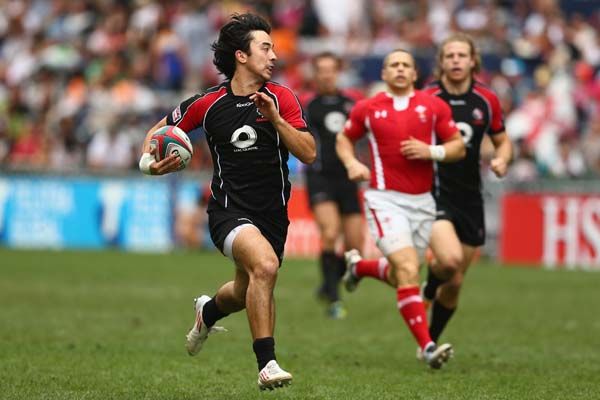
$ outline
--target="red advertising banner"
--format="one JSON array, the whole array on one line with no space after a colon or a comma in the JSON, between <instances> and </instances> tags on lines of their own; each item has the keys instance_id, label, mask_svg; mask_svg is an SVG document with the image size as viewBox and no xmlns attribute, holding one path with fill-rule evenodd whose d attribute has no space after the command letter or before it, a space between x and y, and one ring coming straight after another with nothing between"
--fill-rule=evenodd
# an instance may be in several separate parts
<instances>
[{"instance_id":1,"label":"red advertising banner","mask_svg":"<svg viewBox=\"0 0 600 400\"><path fill-rule=\"evenodd\" d=\"M320 252L319 231L311 213L306 190L302 187L293 187L291 193L288 209L290 224L285 249L286 256L299 257L316 257Z\"/></svg>"},{"instance_id":2,"label":"red advertising banner","mask_svg":"<svg viewBox=\"0 0 600 400\"><path fill-rule=\"evenodd\" d=\"M600 194L537 194L509 193L502 198L502 230L500 234L500 257L502 262L541 265L552 267L563 266L570 269L578 267L586 269L600 269Z\"/></svg>"}]
</instances>

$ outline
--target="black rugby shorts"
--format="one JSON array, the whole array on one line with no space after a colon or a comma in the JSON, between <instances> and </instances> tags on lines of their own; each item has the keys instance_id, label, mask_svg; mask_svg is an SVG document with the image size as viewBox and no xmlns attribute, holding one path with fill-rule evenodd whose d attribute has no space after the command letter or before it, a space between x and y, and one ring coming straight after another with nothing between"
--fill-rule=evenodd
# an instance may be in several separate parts
<instances>
[{"instance_id":1,"label":"black rugby shorts","mask_svg":"<svg viewBox=\"0 0 600 400\"><path fill-rule=\"evenodd\" d=\"M358 185L346 178L327 177L318 173L310 172L306 172L306 185L310 206L313 207L317 204L326 201L332 201L336 203L342 215L361 213L361 208L358 191Z\"/></svg>"},{"instance_id":2,"label":"black rugby shorts","mask_svg":"<svg viewBox=\"0 0 600 400\"><path fill-rule=\"evenodd\" d=\"M436 198L436 220L449 220L454 226L460 242L470 246L477 247L482 246L485 242L486 235L485 232L485 225L483 204L465 204L458 207L456 201L453 202L443 198Z\"/></svg>"},{"instance_id":3,"label":"black rugby shorts","mask_svg":"<svg viewBox=\"0 0 600 400\"><path fill-rule=\"evenodd\" d=\"M225 209L214 203L208 211L208 218L209 230L211 238L216 247L223 253L223 248L224 242L228 234L237 226L249 223L257 227L263 236L268 240L279 260L280 266L283 259L284 249L289 224L289 220L287 214L287 210L283 210L260 212L253 212Z\"/></svg>"}]
</instances>

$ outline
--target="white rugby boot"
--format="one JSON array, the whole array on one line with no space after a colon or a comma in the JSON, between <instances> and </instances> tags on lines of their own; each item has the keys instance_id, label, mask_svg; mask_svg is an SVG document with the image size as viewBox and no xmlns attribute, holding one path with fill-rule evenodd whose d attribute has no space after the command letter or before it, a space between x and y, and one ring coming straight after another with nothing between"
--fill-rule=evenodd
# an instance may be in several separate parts
<instances>
[{"instance_id":1,"label":"white rugby boot","mask_svg":"<svg viewBox=\"0 0 600 400\"><path fill-rule=\"evenodd\" d=\"M444 364L448 362L453 355L453 349L451 344L445 344L437 345L431 342L422 352L422 359L433 369L440 369Z\"/></svg>"},{"instance_id":2,"label":"white rugby boot","mask_svg":"<svg viewBox=\"0 0 600 400\"><path fill-rule=\"evenodd\" d=\"M355 291L361 278L354 275L353 270L356 264L357 263L362 260L362 258L358 250L352 249L344 253L345 262L346 264L346 269L345 273L342 278L342 281L346 290L349 292Z\"/></svg>"},{"instance_id":3,"label":"white rugby boot","mask_svg":"<svg viewBox=\"0 0 600 400\"><path fill-rule=\"evenodd\" d=\"M286 371L281 368L275 360L270 360L266 365L258 374L258 386L260 390L265 390L267 389L272 390L277 388L281 388L285 386L290 385L292 381L292 375Z\"/></svg>"},{"instance_id":4,"label":"white rugby boot","mask_svg":"<svg viewBox=\"0 0 600 400\"><path fill-rule=\"evenodd\" d=\"M203 323L202 316L202 311L205 304L212 299L206 294L194 299L194 307L196 314L196 318L193 326L186 336L186 348L190 356L193 356L199 353L209 334L216 332L223 332L227 330L222 327L214 326L209 328Z\"/></svg>"}]
</instances>

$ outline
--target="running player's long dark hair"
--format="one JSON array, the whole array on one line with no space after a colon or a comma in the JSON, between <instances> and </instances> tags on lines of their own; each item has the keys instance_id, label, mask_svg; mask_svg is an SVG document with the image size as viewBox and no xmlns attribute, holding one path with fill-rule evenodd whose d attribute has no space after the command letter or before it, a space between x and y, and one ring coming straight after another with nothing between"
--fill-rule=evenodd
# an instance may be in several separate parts
<instances>
[{"instance_id":1,"label":"running player's long dark hair","mask_svg":"<svg viewBox=\"0 0 600 400\"><path fill-rule=\"evenodd\" d=\"M236 14L231 15L231 20L222 27L219 34L218 40L212 43L211 47L214 52L213 63L219 71L229 79L233 77L236 68L235 53L238 49L250 55L250 43L252 39L251 31L264 31L270 35L271 30L271 26L266 20L259 16L251 13L241 14Z\"/></svg>"}]
</instances>

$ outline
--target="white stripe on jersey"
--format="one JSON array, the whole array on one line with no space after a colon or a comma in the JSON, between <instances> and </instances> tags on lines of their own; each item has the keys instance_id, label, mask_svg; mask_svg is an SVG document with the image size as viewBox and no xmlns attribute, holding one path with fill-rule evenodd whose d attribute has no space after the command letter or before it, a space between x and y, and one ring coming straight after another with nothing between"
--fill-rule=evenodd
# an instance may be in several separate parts
<instances>
[{"instance_id":1,"label":"white stripe on jersey","mask_svg":"<svg viewBox=\"0 0 600 400\"><path fill-rule=\"evenodd\" d=\"M221 182L219 185L219 188L222 189L224 181L221 175L222 169L220 165L220 155L215 144L214 150L217 155L217 164L219 172L218 171L218 176ZM225 93L216 99L209 107L206 111L203 119L202 126L207 135L210 133L206 129L205 125L206 117L208 114L208 112L212 107L215 104L223 97L228 94L226 90ZM212 182L211 185L211 194L216 201L216 197L212 191ZM227 207L227 193L225 193L225 207ZM191 105L187 108L190 109ZM183 116L182 119L183 121Z\"/></svg>"},{"instance_id":2,"label":"white stripe on jersey","mask_svg":"<svg viewBox=\"0 0 600 400\"><path fill-rule=\"evenodd\" d=\"M439 177L437 173L438 171L438 161L433 161L434 180L433 184L436 194L439 194ZM438 116L434 114L433 119L433 121L431 133L431 143L432 145L436 145L438 144L437 137L435 133L435 124L437 117Z\"/></svg>"},{"instance_id":3,"label":"white stripe on jersey","mask_svg":"<svg viewBox=\"0 0 600 400\"><path fill-rule=\"evenodd\" d=\"M384 172L382 162L379 151L376 139L371 130L369 117L367 117L365 122L368 132L367 136L370 144L372 153L375 177L376 187L377 189L384 190L386 189Z\"/></svg>"},{"instance_id":4,"label":"white stripe on jersey","mask_svg":"<svg viewBox=\"0 0 600 400\"><path fill-rule=\"evenodd\" d=\"M217 156L218 176L221 181L219 188L222 189L223 187L224 181L222 177L221 176L222 169L220 163L220 155L218 152L216 144L214 147L214 150L217 155ZM225 207L227 207L227 194L225 194Z\"/></svg>"},{"instance_id":5,"label":"white stripe on jersey","mask_svg":"<svg viewBox=\"0 0 600 400\"><path fill-rule=\"evenodd\" d=\"M282 159L281 150L279 146L280 142L280 138L279 133L276 129L277 141L278 154L280 163L279 167L280 171L282 188L281 193L282 203L284 207L286 205L285 196L284 189L285 191L285 181L283 169L282 167L283 163ZM272 94L275 100L275 104L278 111L279 111L279 105L277 96L272 92L265 86L265 90Z\"/></svg>"}]
</instances>

